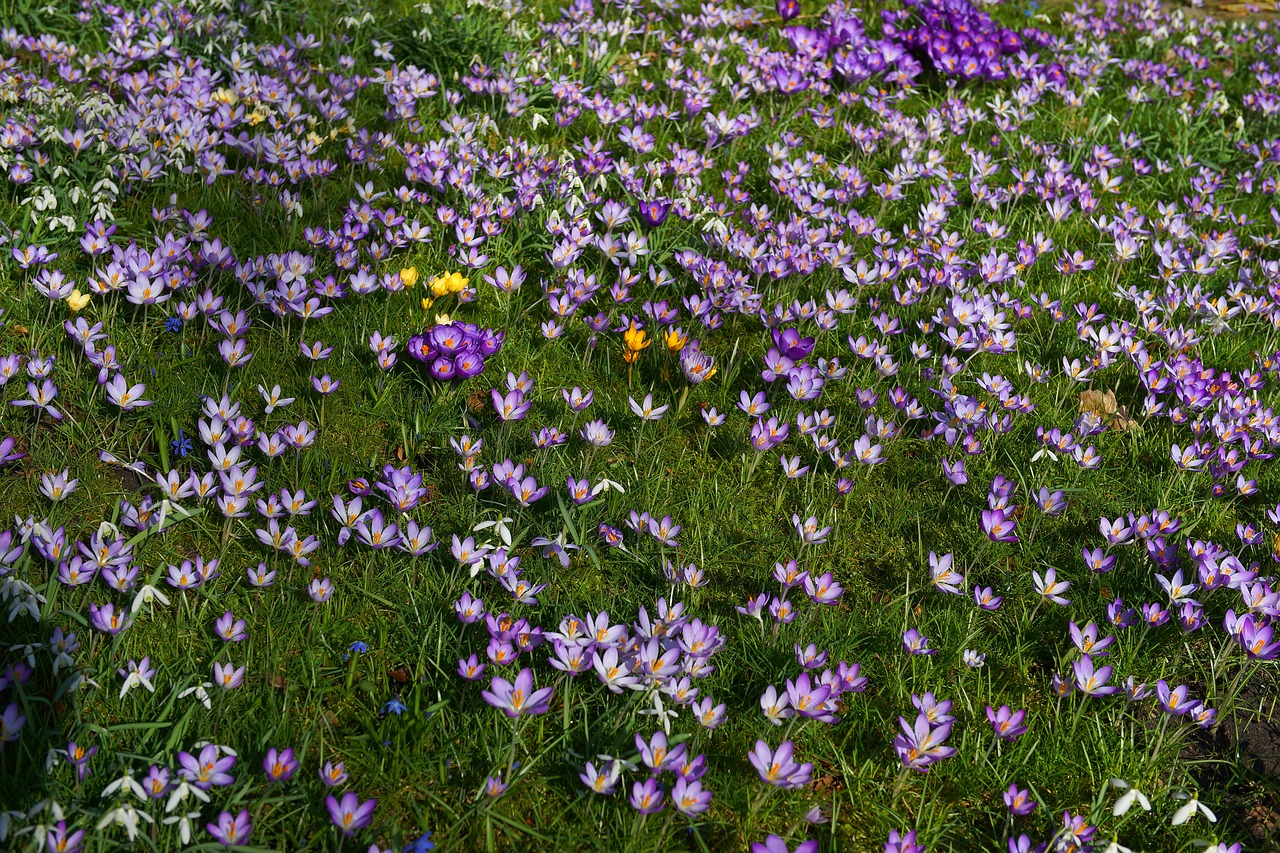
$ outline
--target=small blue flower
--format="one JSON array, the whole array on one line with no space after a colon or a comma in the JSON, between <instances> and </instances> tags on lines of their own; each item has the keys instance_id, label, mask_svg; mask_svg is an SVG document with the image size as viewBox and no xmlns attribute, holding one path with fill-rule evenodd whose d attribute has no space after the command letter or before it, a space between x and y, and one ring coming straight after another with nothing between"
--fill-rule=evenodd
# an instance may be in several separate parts
<instances>
[{"instance_id":1,"label":"small blue flower","mask_svg":"<svg viewBox=\"0 0 1280 853\"><path fill-rule=\"evenodd\" d=\"M369 652L369 647L364 641L355 641L349 646L348 651L355 653L363 654Z\"/></svg>"},{"instance_id":2,"label":"small blue flower","mask_svg":"<svg viewBox=\"0 0 1280 853\"><path fill-rule=\"evenodd\" d=\"M384 704L381 711L382 714L394 713L398 716L407 710L407 706L403 703L398 695L393 697Z\"/></svg>"},{"instance_id":3,"label":"small blue flower","mask_svg":"<svg viewBox=\"0 0 1280 853\"><path fill-rule=\"evenodd\" d=\"M178 437L171 442L172 453L182 458L186 458L191 451L193 446L190 438L186 436L183 430L179 429L178 433Z\"/></svg>"},{"instance_id":4,"label":"small blue flower","mask_svg":"<svg viewBox=\"0 0 1280 853\"><path fill-rule=\"evenodd\" d=\"M171 316L165 320L164 327L165 331L173 333L180 332L183 326L182 320L176 316Z\"/></svg>"}]
</instances>

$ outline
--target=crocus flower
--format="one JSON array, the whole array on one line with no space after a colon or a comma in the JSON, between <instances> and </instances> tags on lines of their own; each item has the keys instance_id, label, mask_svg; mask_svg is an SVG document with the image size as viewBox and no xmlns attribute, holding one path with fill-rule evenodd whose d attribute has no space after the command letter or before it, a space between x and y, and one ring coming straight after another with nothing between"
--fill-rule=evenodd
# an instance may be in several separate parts
<instances>
[{"instance_id":1,"label":"crocus flower","mask_svg":"<svg viewBox=\"0 0 1280 853\"><path fill-rule=\"evenodd\" d=\"M146 390L144 385L140 383L130 386L128 384L122 375L117 373L114 378L105 385L107 399L113 404L125 411L152 405L152 401L147 400L142 397Z\"/></svg>"},{"instance_id":2,"label":"crocus flower","mask_svg":"<svg viewBox=\"0 0 1280 853\"><path fill-rule=\"evenodd\" d=\"M239 687L243 684L246 669L245 665L236 669L235 664L216 662L213 667L213 683L225 690L233 689Z\"/></svg>"},{"instance_id":3,"label":"crocus flower","mask_svg":"<svg viewBox=\"0 0 1280 853\"><path fill-rule=\"evenodd\" d=\"M682 777L676 780L671 793L673 802L677 810L689 817L694 817L708 810L712 796L712 792L703 788L700 780L688 781Z\"/></svg>"},{"instance_id":4,"label":"crocus flower","mask_svg":"<svg viewBox=\"0 0 1280 853\"><path fill-rule=\"evenodd\" d=\"M919 713L913 726L900 716L899 721L902 732L894 739L894 748L903 765L922 772L927 772L931 764L956 754L956 748L943 745L950 734L952 723L947 722L934 727L930 724L928 717Z\"/></svg>"},{"instance_id":5,"label":"crocus flower","mask_svg":"<svg viewBox=\"0 0 1280 853\"><path fill-rule=\"evenodd\" d=\"M342 784L347 780L348 775L342 762L325 762L319 772L321 780L327 787L334 787Z\"/></svg>"},{"instance_id":6,"label":"crocus flower","mask_svg":"<svg viewBox=\"0 0 1280 853\"><path fill-rule=\"evenodd\" d=\"M17 702L10 702L0 715L0 749L4 743L16 741L26 723L26 717L20 713L20 707Z\"/></svg>"},{"instance_id":7,"label":"crocus flower","mask_svg":"<svg viewBox=\"0 0 1280 853\"><path fill-rule=\"evenodd\" d=\"M250 836L252 829L248 810L244 809L234 816L225 811L220 812L216 822L206 824L206 829L213 838L224 846L229 847L246 844Z\"/></svg>"},{"instance_id":8,"label":"crocus flower","mask_svg":"<svg viewBox=\"0 0 1280 853\"><path fill-rule=\"evenodd\" d=\"M59 820L55 826L48 829L45 838L45 846L53 853L79 853L83 846L84 830L79 830L68 833L65 821Z\"/></svg>"},{"instance_id":9,"label":"crocus flower","mask_svg":"<svg viewBox=\"0 0 1280 853\"><path fill-rule=\"evenodd\" d=\"M1014 543L1019 541L1016 531L1017 522L1002 509L983 510L981 516L982 528L992 542L1005 542Z\"/></svg>"},{"instance_id":10,"label":"crocus flower","mask_svg":"<svg viewBox=\"0 0 1280 853\"><path fill-rule=\"evenodd\" d=\"M1048 567L1043 577L1036 571L1032 572L1033 581L1036 590L1043 598L1061 606L1069 605L1071 601L1060 595L1070 587L1070 582L1057 580L1056 569Z\"/></svg>"},{"instance_id":11,"label":"crocus flower","mask_svg":"<svg viewBox=\"0 0 1280 853\"><path fill-rule=\"evenodd\" d=\"M986 705L986 715L996 735L1000 738L1011 743L1029 730L1023 723L1027 714L1026 710L1012 711L1008 705L1003 705L997 710L990 705Z\"/></svg>"},{"instance_id":12,"label":"crocus flower","mask_svg":"<svg viewBox=\"0 0 1280 853\"><path fill-rule=\"evenodd\" d=\"M903 649L910 654L927 656L937 654L937 649L929 648L929 640L916 629L912 628L903 633L902 640Z\"/></svg>"},{"instance_id":13,"label":"crocus flower","mask_svg":"<svg viewBox=\"0 0 1280 853\"><path fill-rule=\"evenodd\" d=\"M634 782L629 800L630 805L638 812L643 815L653 814L662 811L665 806L663 789L658 785L656 778L651 777L645 780Z\"/></svg>"},{"instance_id":14,"label":"crocus flower","mask_svg":"<svg viewBox=\"0 0 1280 853\"><path fill-rule=\"evenodd\" d=\"M800 764L793 760L794 744L790 741L785 741L775 750L771 750L763 740L758 740L753 750L748 756L750 763L756 768L761 780L781 788L799 788L807 785L810 780L813 765L809 763Z\"/></svg>"},{"instance_id":15,"label":"crocus flower","mask_svg":"<svg viewBox=\"0 0 1280 853\"><path fill-rule=\"evenodd\" d=\"M539 715L547 712L554 689L550 687L535 690L532 669L524 668L517 676L514 683L507 681L499 676L494 676L489 690L480 691L483 699L489 704L513 719L525 715Z\"/></svg>"},{"instance_id":16,"label":"crocus flower","mask_svg":"<svg viewBox=\"0 0 1280 853\"><path fill-rule=\"evenodd\" d=\"M587 762L583 772L579 775L580 781L595 793L603 795L610 795L615 792L621 769L621 763L615 759L605 764L598 771L593 763Z\"/></svg>"},{"instance_id":17,"label":"crocus flower","mask_svg":"<svg viewBox=\"0 0 1280 853\"><path fill-rule=\"evenodd\" d=\"M1004 801L1011 816L1025 816L1037 809L1038 803L1032 799L1028 790L1018 788L1017 784L1011 784L1003 796Z\"/></svg>"},{"instance_id":18,"label":"crocus flower","mask_svg":"<svg viewBox=\"0 0 1280 853\"><path fill-rule=\"evenodd\" d=\"M299 763L295 758L292 748L287 748L281 751L271 747L263 759L263 768L269 782L279 782L288 781L297 770Z\"/></svg>"},{"instance_id":19,"label":"crocus flower","mask_svg":"<svg viewBox=\"0 0 1280 853\"><path fill-rule=\"evenodd\" d=\"M940 591L956 595L964 595L960 587L964 584L964 575L952 569L953 555L948 553L939 558L934 551L930 551L928 557L930 575L933 583Z\"/></svg>"},{"instance_id":20,"label":"crocus flower","mask_svg":"<svg viewBox=\"0 0 1280 853\"><path fill-rule=\"evenodd\" d=\"M333 586L332 581L328 578L314 579L308 584L308 593L311 598L318 603L324 603L330 600L333 593Z\"/></svg>"},{"instance_id":21,"label":"crocus flower","mask_svg":"<svg viewBox=\"0 0 1280 853\"><path fill-rule=\"evenodd\" d=\"M657 406L654 405L652 394L646 394L643 403L638 404L633 398L628 398L631 410L644 421L659 421L669 408L669 405Z\"/></svg>"},{"instance_id":22,"label":"crocus flower","mask_svg":"<svg viewBox=\"0 0 1280 853\"><path fill-rule=\"evenodd\" d=\"M346 792L339 801L331 795L326 796L325 803L333 824L347 837L353 837L356 832L370 824L377 802L374 798L361 802L357 794L353 792Z\"/></svg>"},{"instance_id":23,"label":"crocus flower","mask_svg":"<svg viewBox=\"0 0 1280 853\"><path fill-rule=\"evenodd\" d=\"M218 746L214 744L205 744L197 756L184 751L178 753L179 773L185 781L197 788L206 791L215 786L226 786L234 783L234 778L227 772L234 767L237 759L235 755L222 755Z\"/></svg>"},{"instance_id":24,"label":"crocus flower","mask_svg":"<svg viewBox=\"0 0 1280 853\"><path fill-rule=\"evenodd\" d=\"M924 846L918 842L915 830L911 830L901 834L897 830L892 830L883 849L885 853L924 853Z\"/></svg>"},{"instance_id":25,"label":"crocus flower","mask_svg":"<svg viewBox=\"0 0 1280 853\"><path fill-rule=\"evenodd\" d=\"M753 842L749 853L818 853L818 841L811 839L803 842L796 846L793 850L788 847L784 839L774 834L769 834L763 842Z\"/></svg>"}]
</instances>

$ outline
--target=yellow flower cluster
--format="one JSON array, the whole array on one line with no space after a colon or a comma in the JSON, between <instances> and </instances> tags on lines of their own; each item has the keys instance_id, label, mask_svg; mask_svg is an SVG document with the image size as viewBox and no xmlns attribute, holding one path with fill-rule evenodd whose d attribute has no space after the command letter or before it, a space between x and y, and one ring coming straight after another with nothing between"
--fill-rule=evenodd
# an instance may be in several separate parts
<instances>
[{"instance_id":1,"label":"yellow flower cluster","mask_svg":"<svg viewBox=\"0 0 1280 853\"><path fill-rule=\"evenodd\" d=\"M426 285L432 295L422 299L422 306L424 310L429 310L433 305L435 300L450 294L457 295L466 290L470 280L456 271L433 277ZM418 275L416 267L409 270L402 270L401 276L408 288L418 281ZM406 272L411 273L412 281L405 277Z\"/></svg>"}]
</instances>

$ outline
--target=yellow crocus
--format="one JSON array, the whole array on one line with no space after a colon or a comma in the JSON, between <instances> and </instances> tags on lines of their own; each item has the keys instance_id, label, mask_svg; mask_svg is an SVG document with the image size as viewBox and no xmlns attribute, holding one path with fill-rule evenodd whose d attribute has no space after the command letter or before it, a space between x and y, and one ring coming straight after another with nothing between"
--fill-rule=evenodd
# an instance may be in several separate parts
<instances>
[{"instance_id":1,"label":"yellow crocus","mask_svg":"<svg viewBox=\"0 0 1280 853\"><path fill-rule=\"evenodd\" d=\"M678 327L673 327L664 334L664 338L667 349L673 355L677 354L684 347L687 342L687 335Z\"/></svg>"},{"instance_id":2,"label":"yellow crocus","mask_svg":"<svg viewBox=\"0 0 1280 853\"><path fill-rule=\"evenodd\" d=\"M416 266L406 268L400 270L400 279L406 288L411 288L415 286L419 279L419 274Z\"/></svg>"},{"instance_id":3,"label":"yellow crocus","mask_svg":"<svg viewBox=\"0 0 1280 853\"><path fill-rule=\"evenodd\" d=\"M628 364L633 364L638 358L640 352L651 344L646 332L636 327L634 319L624 333L624 361Z\"/></svg>"},{"instance_id":4,"label":"yellow crocus","mask_svg":"<svg viewBox=\"0 0 1280 853\"><path fill-rule=\"evenodd\" d=\"M78 313L87 305L90 300L90 295L82 292L78 289L74 289L66 298L67 305L73 313Z\"/></svg>"}]
</instances>

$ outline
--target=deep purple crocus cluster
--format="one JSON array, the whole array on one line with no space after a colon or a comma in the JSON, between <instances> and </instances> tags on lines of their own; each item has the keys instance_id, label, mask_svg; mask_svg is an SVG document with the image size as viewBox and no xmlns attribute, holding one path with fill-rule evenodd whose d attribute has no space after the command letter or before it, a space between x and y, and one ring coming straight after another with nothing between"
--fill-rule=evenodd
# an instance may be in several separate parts
<instances>
[{"instance_id":1,"label":"deep purple crocus cluster","mask_svg":"<svg viewBox=\"0 0 1280 853\"><path fill-rule=\"evenodd\" d=\"M485 360L496 355L502 347L504 332L479 327L473 323L458 321L451 321L433 326L424 333L409 338L406 349L413 358L427 365L431 376L440 381L469 378L484 372Z\"/></svg>"}]
</instances>

